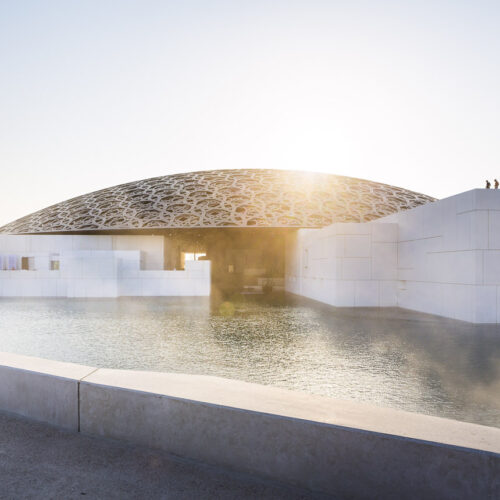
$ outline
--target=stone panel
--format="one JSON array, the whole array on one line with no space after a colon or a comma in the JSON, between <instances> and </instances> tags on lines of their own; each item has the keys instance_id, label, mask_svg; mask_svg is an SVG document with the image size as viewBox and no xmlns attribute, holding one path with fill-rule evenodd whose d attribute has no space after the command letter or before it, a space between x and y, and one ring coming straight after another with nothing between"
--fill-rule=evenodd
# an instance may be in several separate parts
<instances>
[{"instance_id":1,"label":"stone panel","mask_svg":"<svg viewBox=\"0 0 500 500\"><path fill-rule=\"evenodd\" d=\"M370 257L371 253L371 239L370 235L345 235L345 252L344 257Z\"/></svg>"},{"instance_id":2,"label":"stone panel","mask_svg":"<svg viewBox=\"0 0 500 500\"><path fill-rule=\"evenodd\" d=\"M372 498L375 491L380 498L494 498L499 492L497 477L500 465L500 430L486 427L348 402L344 402L240 382L210 377L110 370L100 370L80 383L81 430L86 433L162 449L172 454L269 478L339 498Z\"/></svg>"},{"instance_id":3,"label":"stone panel","mask_svg":"<svg viewBox=\"0 0 500 500\"><path fill-rule=\"evenodd\" d=\"M35 420L49 423L70 430L77 431L79 426L78 403L78 381L96 369L86 366L59 362L7 353L0 353L0 410L15 413Z\"/></svg>"}]
</instances>

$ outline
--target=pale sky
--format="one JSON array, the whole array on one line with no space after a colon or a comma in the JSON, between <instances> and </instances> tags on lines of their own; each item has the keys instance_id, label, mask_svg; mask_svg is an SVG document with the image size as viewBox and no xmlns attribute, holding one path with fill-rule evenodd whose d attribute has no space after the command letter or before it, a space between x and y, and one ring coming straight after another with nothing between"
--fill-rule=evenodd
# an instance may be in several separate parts
<instances>
[{"instance_id":1,"label":"pale sky","mask_svg":"<svg viewBox=\"0 0 500 500\"><path fill-rule=\"evenodd\" d=\"M274 168L317 171L364 178L400 186L441 198L484 185L484 181L500 175L500 1L427 1L207 0L203 1L133 0L0 0L0 225L57 202L98 189L143 178L187 171L222 168Z\"/></svg>"}]
</instances>

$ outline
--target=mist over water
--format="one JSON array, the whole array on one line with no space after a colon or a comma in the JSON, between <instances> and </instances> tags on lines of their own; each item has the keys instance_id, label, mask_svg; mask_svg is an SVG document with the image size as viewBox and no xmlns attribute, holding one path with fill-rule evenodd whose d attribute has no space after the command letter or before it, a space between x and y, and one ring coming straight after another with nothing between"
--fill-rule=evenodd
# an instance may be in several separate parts
<instances>
[{"instance_id":1,"label":"mist over water","mask_svg":"<svg viewBox=\"0 0 500 500\"><path fill-rule=\"evenodd\" d=\"M269 385L342 399L348 399L409 411L500 427L500 325L475 325L397 309L338 309L290 296L280 295L275 297L245 296L224 304L205 298L49 299L0 299L0 350L101 367L212 375Z\"/></svg>"}]
</instances>

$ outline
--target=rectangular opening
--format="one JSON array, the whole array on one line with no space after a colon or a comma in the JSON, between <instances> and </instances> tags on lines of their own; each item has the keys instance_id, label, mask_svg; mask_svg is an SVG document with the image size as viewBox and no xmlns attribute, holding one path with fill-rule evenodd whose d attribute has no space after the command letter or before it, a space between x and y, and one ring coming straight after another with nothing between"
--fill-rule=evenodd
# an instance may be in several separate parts
<instances>
[{"instance_id":1,"label":"rectangular opening","mask_svg":"<svg viewBox=\"0 0 500 500\"><path fill-rule=\"evenodd\" d=\"M201 253L186 252L185 254L184 252L184 260L187 261L191 261L204 260L203 257L206 257L206 253L205 252Z\"/></svg>"}]
</instances>

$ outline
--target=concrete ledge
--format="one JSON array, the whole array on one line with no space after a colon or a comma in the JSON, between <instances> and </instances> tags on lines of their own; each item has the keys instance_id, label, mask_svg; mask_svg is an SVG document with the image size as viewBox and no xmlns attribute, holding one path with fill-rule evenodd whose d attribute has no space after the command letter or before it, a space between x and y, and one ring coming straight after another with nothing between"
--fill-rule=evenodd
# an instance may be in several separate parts
<instances>
[{"instance_id":1,"label":"concrete ledge","mask_svg":"<svg viewBox=\"0 0 500 500\"><path fill-rule=\"evenodd\" d=\"M320 492L352 498L373 498L373 493L382 498L493 498L500 493L500 429L493 428L307 395L254 384L203 376L109 370L98 370L81 383L81 431L163 449L174 454L267 477Z\"/></svg>"},{"instance_id":2,"label":"concrete ledge","mask_svg":"<svg viewBox=\"0 0 500 500\"><path fill-rule=\"evenodd\" d=\"M79 381L96 369L86 366L0 352L0 409L70 430L77 431L79 427L79 401L78 397Z\"/></svg>"},{"instance_id":3,"label":"concrete ledge","mask_svg":"<svg viewBox=\"0 0 500 500\"><path fill-rule=\"evenodd\" d=\"M81 432L112 438L161 449L173 454L261 476L343 498L500 498L500 429L414 414L213 377L100 369L0 353L0 409L76 430L78 419Z\"/></svg>"}]
</instances>

